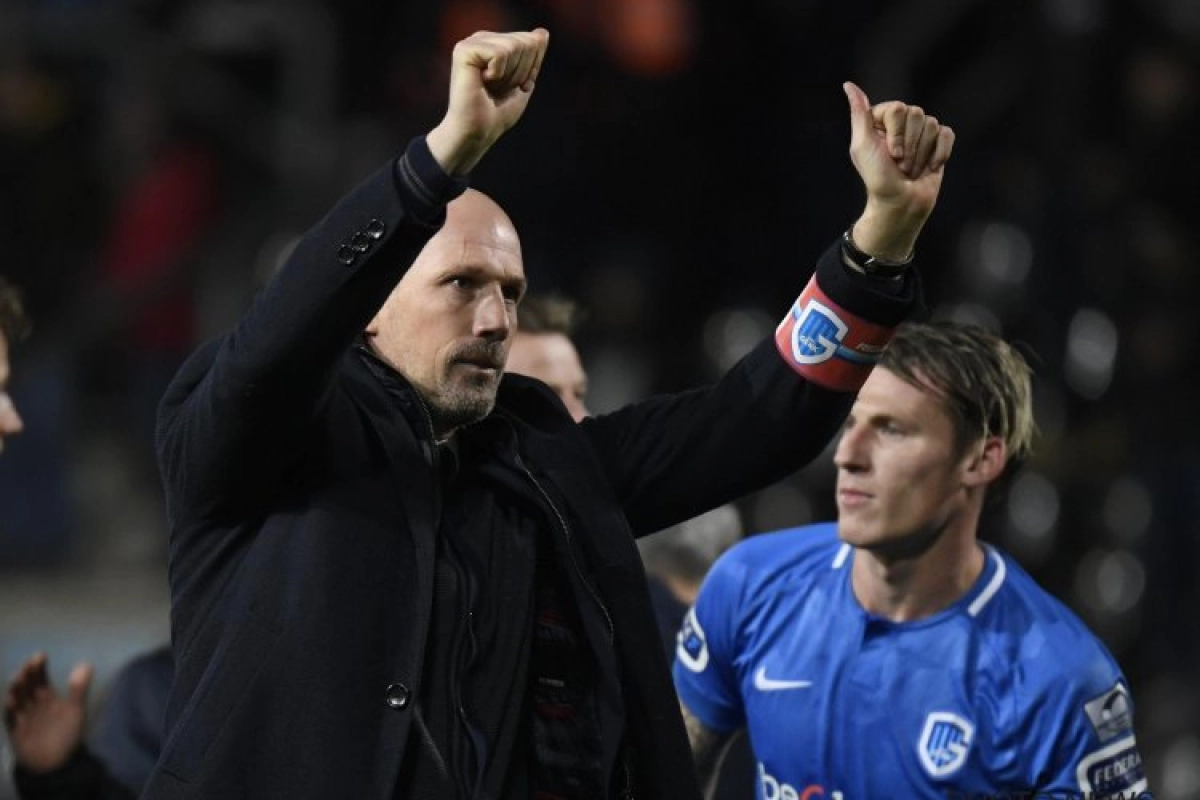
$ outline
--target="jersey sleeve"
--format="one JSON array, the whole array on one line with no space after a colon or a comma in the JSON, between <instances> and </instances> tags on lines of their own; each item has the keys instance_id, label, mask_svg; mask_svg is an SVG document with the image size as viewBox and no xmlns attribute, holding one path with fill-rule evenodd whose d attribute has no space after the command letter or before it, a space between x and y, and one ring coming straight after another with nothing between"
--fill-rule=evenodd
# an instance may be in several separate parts
<instances>
[{"instance_id":1,"label":"jersey sleeve","mask_svg":"<svg viewBox=\"0 0 1200 800\"><path fill-rule=\"evenodd\" d=\"M1142 758L1137 746L1133 723L1133 703L1124 677L1108 655L1103 654L1071 677L1069 689L1059 695L1061 701L1053 709L1052 722L1036 737L1035 744L1041 751L1034 756L1034 762L1045 766L1037 787L1041 791L1100 799L1145 800L1151 799Z\"/></svg>"},{"instance_id":2,"label":"jersey sleeve","mask_svg":"<svg viewBox=\"0 0 1200 800\"><path fill-rule=\"evenodd\" d=\"M683 704L707 727L719 733L731 732L745 725L744 711L734 661L738 648L739 613L743 605L746 567L738 558L736 547L715 563L704 582L695 604L689 611L678 636L673 670L676 689Z\"/></svg>"}]
</instances>

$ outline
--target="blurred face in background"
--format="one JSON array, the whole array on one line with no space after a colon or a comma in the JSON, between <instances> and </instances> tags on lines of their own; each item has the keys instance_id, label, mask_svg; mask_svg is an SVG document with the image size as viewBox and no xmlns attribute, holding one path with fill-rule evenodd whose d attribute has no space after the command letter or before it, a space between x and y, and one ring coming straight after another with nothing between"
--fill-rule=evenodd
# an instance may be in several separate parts
<instances>
[{"instance_id":1,"label":"blurred face in background","mask_svg":"<svg viewBox=\"0 0 1200 800\"><path fill-rule=\"evenodd\" d=\"M587 391L587 377L575 346L565 334L554 332L530 333L518 332L513 339L508 358L508 371L536 378L549 386L560 398L574 420L578 422L589 414L585 404Z\"/></svg>"},{"instance_id":2,"label":"blurred face in background","mask_svg":"<svg viewBox=\"0 0 1200 800\"><path fill-rule=\"evenodd\" d=\"M6 438L20 433L23 429L23 422L13 401L8 392L8 385L10 376L9 347L6 335L0 332L0 452L2 452Z\"/></svg>"}]
</instances>

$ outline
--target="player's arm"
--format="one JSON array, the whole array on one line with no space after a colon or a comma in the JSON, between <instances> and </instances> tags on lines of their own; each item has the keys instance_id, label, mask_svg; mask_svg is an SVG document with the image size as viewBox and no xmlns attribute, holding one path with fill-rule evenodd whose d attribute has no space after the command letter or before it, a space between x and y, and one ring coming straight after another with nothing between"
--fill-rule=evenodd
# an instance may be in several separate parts
<instances>
[{"instance_id":1,"label":"player's arm","mask_svg":"<svg viewBox=\"0 0 1200 800\"><path fill-rule=\"evenodd\" d=\"M680 706L692 753L693 761L698 779L706 800L710 800L714 794L721 765L730 745L736 737L737 731L720 732L708 727L681 701Z\"/></svg>"},{"instance_id":2,"label":"player's arm","mask_svg":"<svg viewBox=\"0 0 1200 800\"><path fill-rule=\"evenodd\" d=\"M692 516L782 478L817 457L837 431L856 393L896 325L912 314L920 305L919 281L914 271L906 268L923 225L935 206L955 133L918 107L892 101L873 106L854 84L846 84L852 129L850 155L867 194L864 210L850 230L855 249L877 261L890 262L897 273L891 277L867 273L864 265L845 257L851 251L838 240L817 261L816 274L770 340L761 343L710 388L654 398L582 422L636 535L643 535Z\"/></svg>"},{"instance_id":3,"label":"player's arm","mask_svg":"<svg viewBox=\"0 0 1200 800\"><path fill-rule=\"evenodd\" d=\"M747 723L735 662L745 643L740 631L743 604L752 592L747 587L749 569L745 563L743 547L736 545L717 560L704 579L695 603L686 616L678 636L673 677L698 782L706 798L713 797L721 765L731 743Z\"/></svg>"},{"instance_id":4,"label":"player's arm","mask_svg":"<svg viewBox=\"0 0 1200 800\"><path fill-rule=\"evenodd\" d=\"M1092 798L1150 798L1145 766L1136 741L1134 725L1134 704L1125 678L1110 653L1094 638L1077 634L1060 635L1056 660L1061 666L1049 670L1043 678L1040 694L1045 699L1037 705L1037 712L1023 725L1028 751L1022 761L1033 768L1027 786L1040 792Z\"/></svg>"},{"instance_id":5,"label":"player's arm","mask_svg":"<svg viewBox=\"0 0 1200 800\"><path fill-rule=\"evenodd\" d=\"M1086 797L1106 798L1111 797L1150 798L1145 766L1137 744L1132 722L1133 712L1132 702L1122 678L1107 690L1089 698L1076 696L1079 702L1067 709L1056 734L1052 737L1054 750L1048 773L1036 788L1044 792L1074 792Z\"/></svg>"}]
</instances>

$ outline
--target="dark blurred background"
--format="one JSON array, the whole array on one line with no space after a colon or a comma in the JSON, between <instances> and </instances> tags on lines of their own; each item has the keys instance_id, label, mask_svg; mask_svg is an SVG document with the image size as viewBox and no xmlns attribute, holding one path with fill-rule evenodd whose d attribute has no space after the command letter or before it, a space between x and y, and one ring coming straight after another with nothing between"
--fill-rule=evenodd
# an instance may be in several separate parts
<instances>
[{"instance_id":1,"label":"dark blurred background","mask_svg":"<svg viewBox=\"0 0 1200 800\"><path fill-rule=\"evenodd\" d=\"M1196 186L1200 185L1200 3L1195 0L431 0L0 0L0 271L25 288L36 332L15 354L13 393L27 426L0 459L0 671L6 676L34 649L47 649L59 681L74 660L89 658L99 666L98 701L116 665L167 637L164 519L152 459L152 409L177 363L198 342L227 328L296 239L341 193L441 118L451 44L476 29L550 28L552 44L529 114L486 160L473 181L507 207L522 233L532 288L574 295L590 312L579 342L593 381L593 411L711 379L775 325L806 280L816 256L859 212L863 195L849 162L843 79L855 79L873 98L915 101L956 128L958 140L940 203L918 247L931 313L982 322L1023 343L1037 369L1038 453L993 506L987 533L1084 618L1111 648L1133 682L1139 738L1158 798L1200 798L1200 449L1198 357ZM831 517L833 475L828 459L741 504L753 532Z\"/></svg>"}]
</instances>

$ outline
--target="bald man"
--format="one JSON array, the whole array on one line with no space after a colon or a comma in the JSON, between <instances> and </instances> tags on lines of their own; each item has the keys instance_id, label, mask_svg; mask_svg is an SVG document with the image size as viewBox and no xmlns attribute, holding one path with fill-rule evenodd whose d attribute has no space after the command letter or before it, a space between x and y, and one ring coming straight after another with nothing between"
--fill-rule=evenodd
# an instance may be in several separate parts
<instances>
[{"instance_id":1,"label":"bald man","mask_svg":"<svg viewBox=\"0 0 1200 800\"><path fill-rule=\"evenodd\" d=\"M175 377L160 406L157 439L171 528L169 572L176 676L168 705L163 751L141 796L145 800L255 798L387 800L425 798L699 798L685 731L659 647L634 535L650 533L781 478L819 454L840 424L869 358L919 299L906 256L933 202L915 203L896 185L855 224L854 239L865 263L843 261L840 240L827 253L784 329L821 336L812 347L765 341L713 387L655 399L577 423L543 383L503 373L525 284L520 242L511 220L484 194L465 190L465 176L525 111L548 44L545 30L474 34L454 47L447 114L435 128L339 202L303 239L233 330L197 351ZM941 168L949 149L928 147L913 160L914 175ZM870 104L852 94L856 130L872 127ZM820 349L834 339L861 354L850 360ZM925 141L940 140L934 123Z\"/></svg>"}]
</instances>

